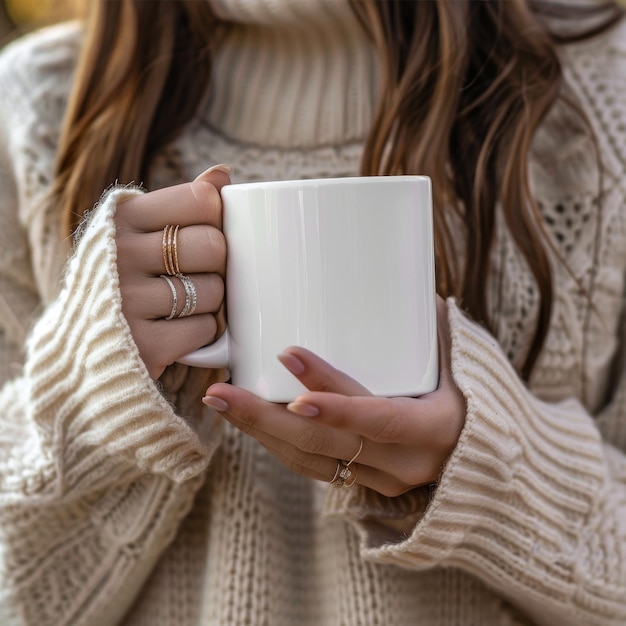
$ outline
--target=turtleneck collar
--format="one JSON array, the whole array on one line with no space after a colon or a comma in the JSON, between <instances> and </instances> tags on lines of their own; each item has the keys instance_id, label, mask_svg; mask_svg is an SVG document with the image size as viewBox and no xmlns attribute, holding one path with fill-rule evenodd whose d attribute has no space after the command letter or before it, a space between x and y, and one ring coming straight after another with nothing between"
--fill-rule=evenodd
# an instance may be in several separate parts
<instances>
[{"instance_id":1,"label":"turtleneck collar","mask_svg":"<svg viewBox=\"0 0 626 626\"><path fill-rule=\"evenodd\" d=\"M364 139L371 123L375 101L378 71L375 51L361 29L346 0L210 0L218 17L230 23L228 33L215 58L206 118L209 124L223 135L244 143L283 148L296 148L343 144Z\"/></svg>"}]
</instances>

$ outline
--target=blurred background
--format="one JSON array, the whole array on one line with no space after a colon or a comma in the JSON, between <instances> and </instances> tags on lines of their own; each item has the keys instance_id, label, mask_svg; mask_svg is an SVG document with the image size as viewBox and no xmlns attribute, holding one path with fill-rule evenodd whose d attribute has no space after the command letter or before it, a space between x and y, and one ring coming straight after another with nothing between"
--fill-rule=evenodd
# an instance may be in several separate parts
<instances>
[{"instance_id":1,"label":"blurred background","mask_svg":"<svg viewBox=\"0 0 626 626\"><path fill-rule=\"evenodd\" d=\"M70 19L79 15L81 6L85 0L0 0L0 48L19 35L40 27L60 21Z\"/></svg>"}]
</instances>

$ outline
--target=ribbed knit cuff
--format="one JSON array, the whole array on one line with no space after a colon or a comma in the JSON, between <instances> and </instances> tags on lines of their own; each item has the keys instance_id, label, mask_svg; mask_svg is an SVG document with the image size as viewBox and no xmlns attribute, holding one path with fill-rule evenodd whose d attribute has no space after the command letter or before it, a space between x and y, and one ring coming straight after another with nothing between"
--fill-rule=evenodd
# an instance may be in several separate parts
<instances>
[{"instance_id":1,"label":"ribbed knit cuff","mask_svg":"<svg viewBox=\"0 0 626 626\"><path fill-rule=\"evenodd\" d=\"M577 402L572 401L557 405L544 403L533 396L521 381L493 338L464 315L451 300L448 304L452 344L452 374L467 402L466 423L457 446L446 466L432 500L411 533L390 540L388 532L380 532L380 521L370 518L375 509L362 508L363 498L347 489L339 511L353 519L361 535L364 557L417 569L425 569L439 565L460 567L477 575L489 583L504 590L510 584L549 594L556 603L568 603L574 594L573 573L582 545L588 537L590 517L598 511L597 503L606 481L601 440L593 422Z\"/></svg>"},{"instance_id":2,"label":"ribbed knit cuff","mask_svg":"<svg viewBox=\"0 0 626 626\"><path fill-rule=\"evenodd\" d=\"M141 359L122 311L116 263L115 227L113 218L117 203L142 192L131 188L114 188L105 195L85 226L75 252L69 262L63 288L57 300L49 306L34 329L29 342L26 375L30 389L30 407L44 439L44 446L50 446L61 463L62 490L78 489L112 479L110 474L123 459L129 465L116 471L144 471L163 474L176 481L182 481L200 472L206 465L219 440L219 421L205 412L203 417L179 417L160 393Z\"/></svg>"}]
</instances>

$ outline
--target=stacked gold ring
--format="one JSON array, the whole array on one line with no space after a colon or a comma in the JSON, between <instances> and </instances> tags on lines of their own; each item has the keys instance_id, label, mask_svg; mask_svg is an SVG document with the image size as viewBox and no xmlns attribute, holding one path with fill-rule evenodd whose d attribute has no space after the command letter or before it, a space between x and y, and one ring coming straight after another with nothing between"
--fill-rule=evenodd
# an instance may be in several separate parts
<instances>
[{"instance_id":1,"label":"stacked gold ring","mask_svg":"<svg viewBox=\"0 0 626 626\"><path fill-rule=\"evenodd\" d=\"M168 284L172 293L172 305L170 314L165 319L170 320L175 317L180 318L186 317L192 315L196 310L198 298L197 290L193 282L190 277L182 273L180 269L178 255L178 233L181 225L174 225L168 224L163 228L162 245L162 253L165 271L160 277L164 279ZM175 277L180 280L185 292L185 302L180 313L176 314L178 306L178 297L176 288L170 277Z\"/></svg>"},{"instance_id":2,"label":"stacked gold ring","mask_svg":"<svg viewBox=\"0 0 626 626\"><path fill-rule=\"evenodd\" d=\"M162 250L165 272L169 276L177 276L181 273L178 260L177 238L180 225L172 225L168 224L163 228Z\"/></svg>"}]
</instances>

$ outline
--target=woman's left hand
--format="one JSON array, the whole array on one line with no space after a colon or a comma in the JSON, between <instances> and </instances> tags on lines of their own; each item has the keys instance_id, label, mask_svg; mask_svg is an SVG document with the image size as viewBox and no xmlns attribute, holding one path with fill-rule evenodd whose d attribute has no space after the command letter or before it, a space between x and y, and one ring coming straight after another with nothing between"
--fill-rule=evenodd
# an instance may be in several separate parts
<instances>
[{"instance_id":1,"label":"woman's left hand","mask_svg":"<svg viewBox=\"0 0 626 626\"><path fill-rule=\"evenodd\" d=\"M363 445L358 457L350 467L353 473L357 469L356 482L389 497L398 496L416 487L435 481L456 444L464 423L466 410L464 398L453 381L450 370L449 339L446 303L438 297L438 322L440 362L440 376L438 388L433 392L417 398L398 397L394 398L375 397L356 381L304 348L290 347L279 356L283 365L309 389L287 406L265 401L242 389L223 383L211 385L203 402L221 412L235 427L255 438L291 470L309 477L328 482L335 477L340 459L346 463L352 459Z\"/></svg>"}]
</instances>

